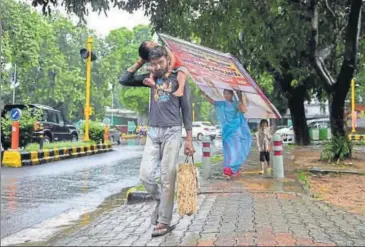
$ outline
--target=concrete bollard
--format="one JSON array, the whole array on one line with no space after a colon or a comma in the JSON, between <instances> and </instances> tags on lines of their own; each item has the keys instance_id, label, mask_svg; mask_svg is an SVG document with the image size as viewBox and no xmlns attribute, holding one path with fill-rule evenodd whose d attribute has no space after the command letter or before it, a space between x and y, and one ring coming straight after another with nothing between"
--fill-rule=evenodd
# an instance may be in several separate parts
<instances>
[{"instance_id":1,"label":"concrete bollard","mask_svg":"<svg viewBox=\"0 0 365 247\"><path fill-rule=\"evenodd\" d=\"M19 148L19 143L20 129L20 125L18 121L13 121L12 124L11 141L11 149L14 150L18 150Z\"/></svg>"},{"instance_id":2,"label":"concrete bollard","mask_svg":"<svg viewBox=\"0 0 365 247\"><path fill-rule=\"evenodd\" d=\"M274 154L273 161L273 177L276 179L280 179L284 178L284 173L283 154L283 145L282 140L280 135L276 134L275 133L273 140L273 156Z\"/></svg>"},{"instance_id":3,"label":"concrete bollard","mask_svg":"<svg viewBox=\"0 0 365 247\"><path fill-rule=\"evenodd\" d=\"M211 141L209 136L204 136L202 143L202 168L203 176L204 178L208 178L210 177L211 165Z\"/></svg>"}]
</instances>

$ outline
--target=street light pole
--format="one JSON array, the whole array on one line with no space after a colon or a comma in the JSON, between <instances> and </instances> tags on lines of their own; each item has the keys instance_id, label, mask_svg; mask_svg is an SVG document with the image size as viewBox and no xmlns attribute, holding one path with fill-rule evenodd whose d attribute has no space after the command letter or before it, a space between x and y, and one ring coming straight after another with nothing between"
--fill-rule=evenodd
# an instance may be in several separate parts
<instances>
[{"instance_id":1,"label":"street light pole","mask_svg":"<svg viewBox=\"0 0 365 247\"><path fill-rule=\"evenodd\" d=\"M12 83L13 91L13 100L12 102L14 103L12 103L14 106L15 102L15 91L17 82L17 78L15 77L17 77L16 70L16 63L15 66L13 77Z\"/></svg>"},{"instance_id":2,"label":"street light pole","mask_svg":"<svg viewBox=\"0 0 365 247\"><path fill-rule=\"evenodd\" d=\"M86 94L85 115L85 132L84 141L88 141L90 140L89 135L89 118L91 114L90 99L90 90L91 70L91 57L92 45L93 41L91 37L88 37L87 44L87 49L90 55L87 58L86 80Z\"/></svg>"},{"instance_id":3,"label":"street light pole","mask_svg":"<svg viewBox=\"0 0 365 247\"><path fill-rule=\"evenodd\" d=\"M114 95L113 88L114 84L112 84L111 91L112 100L111 109L112 107L111 111L112 109L111 114L111 126L115 125L114 124L113 118L114 116L113 112L114 104Z\"/></svg>"}]
</instances>

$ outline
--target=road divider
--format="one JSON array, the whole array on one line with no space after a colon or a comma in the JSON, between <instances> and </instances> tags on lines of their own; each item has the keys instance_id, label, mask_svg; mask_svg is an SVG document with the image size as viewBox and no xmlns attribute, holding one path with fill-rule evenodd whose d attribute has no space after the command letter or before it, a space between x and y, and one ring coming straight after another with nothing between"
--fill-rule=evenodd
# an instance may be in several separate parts
<instances>
[{"instance_id":1,"label":"road divider","mask_svg":"<svg viewBox=\"0 0 365 247\"><path fill-rule=\"evenodd\" d=\"M9 150L5 151L3 155L2 166L13 167L17 168L24 166L31 166L65 159L78 157L111 151L112 150L112 146L111 142L106 144L92 144L80 147L60 148L56 148L44 150L34 151L19 151Z\"/></svg>"},{"instance_id":2,"label":"road divider","mask_svg":"<svg viewBox=\"0 0 365 247\"><path fill-rule=\"evenodd\" d=\"M134 139L140 137L140 135L134 134L127 134L123 133L121 137L123 138L121 139Z\"/></svg>"},{"instance_id":3,"label":"road divider","mask_svg":"<svg viewBox=\"0 0 365 247\"><path fill-rule=\"evenodd\" d=\"M355 141L361 141L359 142L363 141L364 143L365 139L365 134L355 134L351 133L353 134L349 134L348 137L350 140Z\"/></svg>"}]
</instances>

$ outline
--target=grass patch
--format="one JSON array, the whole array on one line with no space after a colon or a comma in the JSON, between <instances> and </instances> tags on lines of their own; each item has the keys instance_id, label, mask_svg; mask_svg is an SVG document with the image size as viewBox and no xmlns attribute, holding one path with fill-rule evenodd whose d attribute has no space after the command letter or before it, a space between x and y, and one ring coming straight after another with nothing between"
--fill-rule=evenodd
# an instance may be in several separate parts
<instances>
[{"instance_id":1,"label":"grass patch","mask_svg":"<svg viewBox=\"0 0 365 247\"><path fill-rule=\"evenodd\" d=\"M142 185L144 184L140 184L135 187L136 191L146 191L144 186Z\"/></svg>"},{"instance_id":2,"label":"grass patch","mask_svg":"<svg viewBox=\"0 0 365 247\"><path fill-rule=\"evenodd\" d=\"M218 162L223 161L223 155L216 155L212 157L211 158L211 163L213 164L220 163ZM202 166L202 162L196 162L195 165L197 168L201 168Z\"/></svg>"},{"instance_id":3,"label":"grass patch","mask_svg":"<svg viewBox=\"0 0 365 247\"><path fill-rule=\"evenodd\" d=\"M202 166L202 162L196 162L195 165L198 169L199 168Z\"/></svg>"},{"instance_id":4,"label":"grass patch","mask_svg":"<svg viewBox=\"0 0 365 247\"><path fill-rule=\"evenodd\" d=\"M88 142L84 142L78 141L79 142L74 142L68 141L70 142L60 142L44 143L43 148L44 149L64 148L69 148L73 146L80 147L84 147L88 145L93 145L97 143L93 141ZM38 151L40 146L39 143L31 143L25 147L25 151Z\"/></svg>"},{"instance_id":5,"label":"grass patch","mask_svg":"<svg viewBox=\"0 0 365 247\"><path fill-rule=\"evenodd\" d=\"M223 155L216 155L212 157L211 160L212 164L215 164L221 161L223 161L224 157L223 159Z\"/></svg>"},{"instance_id":6,"label":"grass patch","mask_svg":"<svg viewBox=\"0 0 365 247\"><path fill-rule=\"evenodd\" d=\"M309 177L309 173L307 172L305 172L301 170L297 172L297 179L301 182L307 187L309 188L310 186Z\"/></svg>"},{"instance_id":7,"label":"grass patch","mask_svg":"<svg viewBox=\"0 0 365 247\"><path fill-rule=\"evenodd\" d=\"M365 146L365 141L363 140L359 140L361 141L354 141L354 146Z\"/></svg>"}]
</instances>

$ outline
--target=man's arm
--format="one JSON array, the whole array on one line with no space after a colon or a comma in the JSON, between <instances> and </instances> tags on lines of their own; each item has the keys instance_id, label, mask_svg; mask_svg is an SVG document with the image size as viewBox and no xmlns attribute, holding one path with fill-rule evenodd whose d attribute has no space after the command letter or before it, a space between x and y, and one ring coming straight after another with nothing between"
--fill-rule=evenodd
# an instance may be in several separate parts
<instances>
[{"instance_id":1,"label":"man's arm","mask_svg":"<svg viewBox=\"0 0 365 247\"><path fill-rule=\"evenodd\" d=\"M188 94L189 87L187 82L185 80L184 94L183 96L179 98L182 112L183 121L186 131L187 135L186 140L192 142L192 106L190 101L189 92Z\"/></svg>"},{"instance_id":2,"label":"man's arm","mask_svg":"<svg viewBox=\"0 0 365 247\"><path fill-rule=\"evenodd\" d=\"M144 63L142 60L138 60L136 63L129 68L124 73L119 79L119 83L122 85L126 86L143 87L149 87L142 82L147 78L149 78L150 74L147 74L135 75L139 68L141 68Z\"/></svg>"},{"instance_id":3,"label":"man's arm","mask_svg":"<svg viewBox=\"0 0 365 247\"><path fill-rule=\"evenodd\" d=\"M192 127L192 108L189 96L188 90L189 90L188 84L186 81L185 84L184 91L186 92L183 96L179 98L180 100L180 104L182 112L184 125L186 130L187 135L185 143L184 151L185 155L192 156L195 152L194 145L193 147Z\"/></svg>"}]
</instances>

